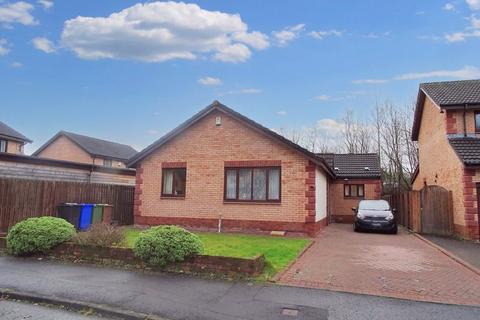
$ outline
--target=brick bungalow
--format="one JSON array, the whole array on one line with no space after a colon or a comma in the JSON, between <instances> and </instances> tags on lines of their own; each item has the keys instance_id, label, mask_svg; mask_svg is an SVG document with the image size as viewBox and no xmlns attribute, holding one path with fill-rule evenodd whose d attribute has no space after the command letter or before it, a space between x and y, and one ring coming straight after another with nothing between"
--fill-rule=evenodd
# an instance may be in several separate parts
<instances>
[{"instance_id":1,"label":"brick bungalow","mask_svg":"<svg viewBox=\"0 0 480 320\"><path fill-rule=\"evenodd\" d=\"M412 137L413 141L418 141L419 157L419 165L412 180L412 188L417 191L428 185L438 185L452 191L454 212L454 225L456 234L466 238L479 239L479 211L478 201L480 182L480 80L467 80L465 81L458 81L427 83L420 84L416 106Z\"/></svg>"},{"instance_id":2,"label":"brick bungalow","mask_svg":"<svg viewBox=\"0 0 480 320\"><path fill-rule=\"evenodd\" d=\"M130 146L110 141L95 138L65 131L60 131L33 153L32 156L42 158L70 161L96 165L115 168L126 168L126 161L138 152Z\"/></svg>"},{"instance_id":3,"label":"brick bungalow","mask_svg":"<svg viewBox=\"0 0 480 320\"><path fill-rule=\"evenodd\" d=\"M130 159L128 165L136 168L135 224L144 225L174 224L195 228L217 228L221 219L222 230L240 230L285 231L313 235L329 223L332 207L331 189L336 190L335 168L322 157L310 152L287 139L251 120L216 101ZM351 192L366 198L372 194L362 186L361 192L353 186ZM340 202L345 198L341 192Z\"/></svg>"}]
</instances>

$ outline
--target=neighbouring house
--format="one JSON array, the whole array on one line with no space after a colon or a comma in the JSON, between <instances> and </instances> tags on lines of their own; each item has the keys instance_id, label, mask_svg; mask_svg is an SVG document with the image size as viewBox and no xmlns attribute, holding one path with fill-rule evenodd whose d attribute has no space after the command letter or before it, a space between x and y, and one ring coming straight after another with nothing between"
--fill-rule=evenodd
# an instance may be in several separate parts
<instances>
[{"instance_id":1,"label":"neighbouring house","mask_svg":"<svg viewBox=\"0 0 480 320\"><path fill-rule=\"evenodd\" d=\"M0 121L0 153L24 154L24 145L27 143L31 143L32 141L19 132L8 126L4 123Z\"/></svg>"},{"instance_id":2,"label":"neighbouring house","mask_svg":"<svg viewBox=\"0 0 480 320\"><path fill-rule=\"evenodd\" d=\"M479 239L479 209L478 200L480 184L480 80L458 81L426 83L420 84L416 106L412 136L413 141L418 141L419 159L419 165L412 179L412 186L413 190L419 190L428 185L439 185L452 192L455 233L463 237L473 239Z\"/></svg>"},{"instance_id":3,"label":"neighbouring house","mask_svg":"<svg viewBox=\"0 0 480 320\"><path fill-rule=\"evenodd\" d=\"M353 174L342 156L329 163L326 159L311 152L216 101L130 159L127 165L136 168L136 182L134 212L135 224L144 225L175 224L193 228L217 228L220 224L223 230L241 230L283 231L313 235L329 222L333 210L338 208L339 215L351 215L351 206L356 205L359 198L372 196L369 177ZM343 193L345 180L356 182L349 185L348 196ZM336 177L336 165L345 176ZM350 214L342 209L349 206ZM369 163L373 170L377 170L375 166ZM362 163L363 171L368 171Z\"/></svg>"},{"instance_id":4,"label":"neighbouring house","mask_svg":"<svg viewBox=\"0 0 480 320\"><path fill-rule=\"evenodd\" d=\"M70 161L104 166L116 168L125 168L127 160L138 153L131 146L114 142L99 139L74 133L64 131L60 131L31 155L36 157Z\"/></svg>"},{"instance_id":5,"label":"neighbouring house","mask_svg":"<svg viewBox=\"0 0 480 320\"><path fill-rule=\"evenodd\" d=\"M50 181L63 181L89 183L135 186L135 170L126 168L111 168L100 165L96 165L62 160L50 159L17 154L0 153L0 181L2 178L11 179L20 179Z\"/></svg>"},{"instance_id":6,"label":"neighbouring house","mask_svg":"<svg viewBox=\"0 0 480 320\"><path fill-rule=\"evenodd\" d=\"M382 191L382 187L380 159L377 153L355 154L331 154L316 154L321 158L325 159L334 173L335 178L331 180L329 190L329 201L331 213L331 220L338 223L354 223L354 214L351 208L358 207L359 201L363 199L381 199Z\"/></svg>"}]
</instances>

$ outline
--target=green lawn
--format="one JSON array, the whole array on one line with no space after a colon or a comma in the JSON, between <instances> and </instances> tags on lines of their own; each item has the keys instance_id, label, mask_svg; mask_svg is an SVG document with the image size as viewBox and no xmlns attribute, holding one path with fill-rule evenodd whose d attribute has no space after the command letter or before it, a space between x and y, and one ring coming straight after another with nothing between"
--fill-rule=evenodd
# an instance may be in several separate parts
<instances>
[{"instance_id":1,"label":"green lawn","mask_svg":"<svg viewBox=\"0 0 480 320\"><path fill-rule=\"evenodd\" d=\"M246 258L251 258L259 254L264 253L266 260L266 265L264 273L261 278L269 278L285 268L291 261L295 259L300 252L306 245L310 243L310 240L305 238L289 238L240 234L212 233L196 232L202 241L205 247L205 254L209 255L224 256ZM127 246L132 247L141 230L128 228L125 234Z\"/></svg>"}]
</instances>

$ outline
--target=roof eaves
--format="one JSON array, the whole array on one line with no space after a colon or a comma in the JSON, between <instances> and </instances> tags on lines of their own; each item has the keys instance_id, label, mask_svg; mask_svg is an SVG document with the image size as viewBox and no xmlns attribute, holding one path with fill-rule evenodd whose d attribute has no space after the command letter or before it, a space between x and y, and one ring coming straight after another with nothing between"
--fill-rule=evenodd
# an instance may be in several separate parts
<instances>
[{"instance_id":1,"label":"roof eaves","mask_svg":"<svg viewBox=\"0 0 480 320\"><path fill-rule=\"evenodd\" d=\"M176 136L195 123L213 111L216 110L220 111L234 117L250 127L258 131L271 137L303 154L308 159L317 165L318 165L332 177L334 177L333 172L324 159L320 159L313 153L292 142L284 137L248 118L215 100L212 104L203 109L196 114L150 145L138 153L127 162L127 166L131 167L136 165L155 150L172 139Z\"/></svg>"}]
</instances>

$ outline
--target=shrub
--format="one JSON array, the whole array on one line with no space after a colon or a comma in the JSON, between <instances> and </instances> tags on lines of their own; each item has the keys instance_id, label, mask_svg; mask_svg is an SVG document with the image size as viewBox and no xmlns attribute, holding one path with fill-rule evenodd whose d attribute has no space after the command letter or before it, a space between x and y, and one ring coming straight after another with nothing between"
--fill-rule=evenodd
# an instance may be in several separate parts
<instances>
[{"instance_id":1,"label":"shrub","mask_svg":"<svg viewBox=\"0 0 480 320\"><path fill-rule=\"evenodd\" d=\"M158 266L164 266L169 263L181 262L187 257L203 253L203 244L198 236L182 228L174 226L160 226L158 227L153 227L145 231L141 232L134 245L133 249L136 256L151 265Z\"/></svg>"},{"instance_id":2,"label":"shrub","mask_svg":"<svg viewBox=\"0 0 480 320\"><path fill-rule=\"evenodd\" d=\"M80 245L87 245L103 247L110 247L121 244L123 242L124 238L123 232L120 229L104 223L98 223L92 225L87 231L78 233L74 236L73 241Z\"/></svg>"},{"instance_id":3,"label":"shrub","mask_svg":"<svg viewBox=\"0 0 480 320\"><path fill-rule=\"evenodd\" d=\"M46 216L42 217L29 218L14 225L9 231L7 238L7 248L11 254L20 256L24 255L28 255L39 252L45 252L57 245L69 240L75 235L75 230L74 226L65 220L60 218Z\"/></svg>"}]
</instances>

